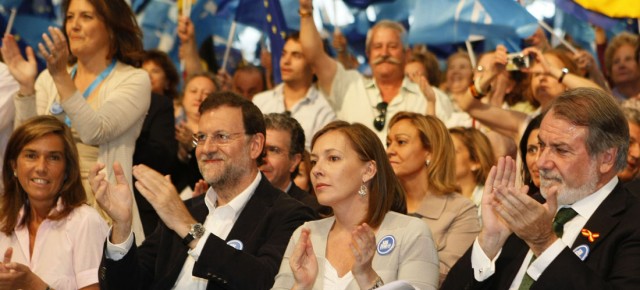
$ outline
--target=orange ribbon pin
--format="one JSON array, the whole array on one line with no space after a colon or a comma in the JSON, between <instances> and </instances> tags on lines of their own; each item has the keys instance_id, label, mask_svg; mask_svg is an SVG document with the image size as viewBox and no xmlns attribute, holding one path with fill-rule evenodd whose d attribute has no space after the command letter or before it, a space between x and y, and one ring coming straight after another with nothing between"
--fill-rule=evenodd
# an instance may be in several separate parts
<instances>
[{"instance_id":1,"label":"orange ribbon pin","mask_svg":"<svg viewBox=\"0 0 640 290\"><path fill-rule=\"evenodd\" d=\"M581 234L586 237L587 237L590 242L594 242L596 238L598 238L600 236L599 233L593 233L589 230L585 229L582 229Z\"/></svg>"}]
</instances>

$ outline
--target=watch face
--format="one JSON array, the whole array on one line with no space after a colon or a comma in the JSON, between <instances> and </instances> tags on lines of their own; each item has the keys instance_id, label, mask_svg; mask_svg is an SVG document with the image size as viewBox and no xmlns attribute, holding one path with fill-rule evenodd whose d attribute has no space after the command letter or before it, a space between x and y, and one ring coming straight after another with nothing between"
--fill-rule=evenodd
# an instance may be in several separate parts
<instances>
[{"instance_id":1,"label":"watch face","mask_svg":"<svg viewBox=\"0 0 640 290\"><path fill-rule=\"evenodd\" d=\"M205 232L205 230L204 226L200 223L197 223L192 226L192 234L194 237L195 238L199 238L203 236Z\"/></svg>"}]
</instances>

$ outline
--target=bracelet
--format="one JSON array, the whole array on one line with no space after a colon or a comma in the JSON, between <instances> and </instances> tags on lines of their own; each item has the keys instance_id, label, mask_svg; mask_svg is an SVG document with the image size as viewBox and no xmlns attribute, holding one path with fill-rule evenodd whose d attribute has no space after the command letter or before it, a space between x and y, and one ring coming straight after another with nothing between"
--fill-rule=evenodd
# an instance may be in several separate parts
<instances>
[{"instance_id":1,"label":"bracelet","mask_svg":"<svg viewBox=\"0 0 640 290\"><path fill-rule=\"evenodd\" d=\"M299 9L298 12L301 18L303 17L307 17L312 16L313 12L312 13L313 9L310 10L312 11L306 10Z\"/></svg>"},{"instance_id":2,"label":"bracelet","mask_svg":"<svg viewBox=\"0 0 640 290\"><path fill-rule=\"evenodd\" d=\"M558 77L558 82L561 83L562 83L564 78L569 72L568 67L567 69L566 67L561 69L561 74L559 78Z\"/></svg>"},{"instance_id":3,"label":"bracelet","mask_svg":"<svg viewBox=\"0 0 640 290\"><path fill-rule=\"evenodd\" d=\"M485 95L480 92L478 92L476 87L475 84L471 84L469 87L470 92L474 99L478 99L479 100L483 98L484 96Z\"/></svg>"}]
</instances>

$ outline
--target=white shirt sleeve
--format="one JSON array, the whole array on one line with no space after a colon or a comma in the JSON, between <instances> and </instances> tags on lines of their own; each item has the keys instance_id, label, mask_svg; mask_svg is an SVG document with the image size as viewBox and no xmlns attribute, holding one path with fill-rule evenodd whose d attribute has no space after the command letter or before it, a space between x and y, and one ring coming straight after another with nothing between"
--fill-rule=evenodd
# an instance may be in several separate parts
<instances>
[{"instance_id":1,"label":"white shirt sleeve","mask_svg":"<svg viewBox=\"0 0 640 290\"><path fill-rule=\"evenodd\" d=\"M113 244L107 237L106 257L111 260L118 261L122 259L128 252L131 248L133 244L133 234L132 231L125 242L118 244ZM112 229L110 229L108 237L110 237Z\"/></svg>"},{"instance_id":2,"label":"white shirt sleeve","mask_svg":"<svg viewBox=\"0 0 640 290\"><path fill-rule=\"evenodd\" d=\"M558 239L550 246L538 257L532 262L527 270L527 274L534 280L538 281L537 280L540 276L546 269L555 259L567 246L561 239Z\"/></svg>"},{"instance_id":3,"label":"white shirt sleeve","mask_svg":"<svg viewBox=\"0 0 640 290\"><path fill-rule=\"evenodd\" d=\"M474 271L474 277L477 281L481 282L487 279L492 276L495 272L495 263L501 253L501 249L496 255L493 260L489 259L482 249L478 241L477 237L473 244L473 247L471 255L471 264Z\"/></svg>"},{"instance_id":4,"label":"white shirt sleeve","mask_svg":"<svg viewBox=\"0 0 640 290\"><path fill-rule=\"evenodd\" d=\"M188 253L193 259L197 262L200 255L209 236L209 235L213 234L208 230L205 230L205 232L201 238L198 241L195 248L189 250Z\"/></svg>"}]
</instances>

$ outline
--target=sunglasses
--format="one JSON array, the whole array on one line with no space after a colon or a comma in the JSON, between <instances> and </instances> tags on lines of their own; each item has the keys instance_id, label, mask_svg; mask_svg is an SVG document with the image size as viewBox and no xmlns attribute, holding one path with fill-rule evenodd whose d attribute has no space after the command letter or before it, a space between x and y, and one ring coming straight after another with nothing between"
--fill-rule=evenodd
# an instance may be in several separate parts
<instances>
[{"instance_id":1,"label":"sunglasses","mask_svg":"<svg viewBox=\"0 0 640 290\"><path fill-rule=\"evenodd\" d=\"M381 102L376 105L376 109L379 113L379 115L374 119L373 124L375 128L379 131L382 131L385 125L386 121L386 116L388 103L383 101L384 102Z\"/></svg>"}]
</instances>

